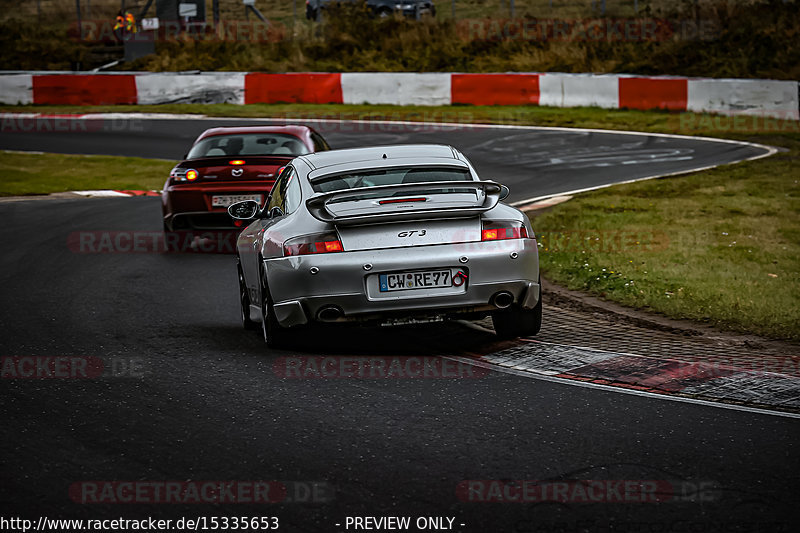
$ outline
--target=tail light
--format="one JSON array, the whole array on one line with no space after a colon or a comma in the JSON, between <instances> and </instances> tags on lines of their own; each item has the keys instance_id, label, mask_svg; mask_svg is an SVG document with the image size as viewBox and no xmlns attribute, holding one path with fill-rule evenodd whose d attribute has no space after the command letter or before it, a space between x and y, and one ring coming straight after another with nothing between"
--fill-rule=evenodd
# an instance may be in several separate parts
<instances>
[{"instance_id":1,"label":"tail light","mask_svg":"<svg viewBox=\"0 0 800 533\"><path fill-rule=\"evenodd\" d=\"M483 221L481 239L483 241L489 241L515 239L528 238L527 230L523 223L514 221Z\"/></svg>"},{"instance_id":2,"label":"tail light","mask_svg":"<svg viewBox=\"0 0 800 533\"><path fill-rule=\"evenodd\" d=\"M283 243L284 256L293 256L328 253L343 252L343 246L335 232L320 234L308 235L291 239Z\"/></svg>"},{"instance_id":3,"label":"tail light","mask_svg":"<svg viewBox=\"0 0 800 533\"><path fill-rule=\"evenodd\" d=\"M175 167L170 173L170 177L177 181L192 181L196 180L199 176L199 172L194 169L188 169Z\"/></svg>"},{"instance_id":4,"label":"tail light","mask_svg":"<svg viewBox=\"0 0 800 533\"><path fill-rule=\"evenodd\" d=\"M244 165L246 161L242 160L232 160L228 162L230 163L228 164L236 166L237 165Z\"/></svg>"}]
</instances>

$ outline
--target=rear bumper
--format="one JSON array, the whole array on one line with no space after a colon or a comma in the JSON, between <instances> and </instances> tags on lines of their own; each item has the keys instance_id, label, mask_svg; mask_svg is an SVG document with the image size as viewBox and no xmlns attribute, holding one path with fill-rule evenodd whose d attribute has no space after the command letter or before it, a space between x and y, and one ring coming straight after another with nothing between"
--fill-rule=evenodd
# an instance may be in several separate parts
<instances>
[{"instance_id":1,"label":"rear bumper","mask_svg":"<svg viewBox=\"0 0 800 533\"><path fill-rule=\"evenodd\" d=\"M281 258L265 261L270 292L279 323L285 327L319 321L321 309L336 308L342 315L336 319L321 321L363 322L396 317L437 316L448 318L459 315L486 314L496 308L492 302L494 296L502 292L510 292L516 305L532 309L537 303L540 295L537 245L534 238L493 242L482 242L340 253ZM468 278L464 286L439 290L405 291L394 293L381 293L377 290L378 276L383 273L400 272L442 268L462 269ZM312 275L312 267L318 272ZM372 265L368 271L365 265Z\"/></svg>"},{"instance_id":2,"label":"rear bumper","mask_svg":"<svg viewBox=\"0 0 800 533\"><path fill-rule=\"evenodd\" d=\"M260 194L262 198L262 203L269 193L270 187L262 183L244 182L226 182L209 184L205 182L202 186L188 185L168 186L162 193L162 211L165 228L173 231L198 229L202 230L235 229L232 219L228 216L226 207L212 205L213 195L249 195Z\"/></svg>"},{"instance_id":3,"label":"rear bumper","mask_svg":"<svg viewBox=\"0 0 800 533\"><path fill-rule=\"evenodd\" d=\"M164 226L171 231L194 230L230 230L241 229L235 227L232 218L225 212L186 212L184 213L175 213L164 218Z\"/></svg>"}]
</instances>

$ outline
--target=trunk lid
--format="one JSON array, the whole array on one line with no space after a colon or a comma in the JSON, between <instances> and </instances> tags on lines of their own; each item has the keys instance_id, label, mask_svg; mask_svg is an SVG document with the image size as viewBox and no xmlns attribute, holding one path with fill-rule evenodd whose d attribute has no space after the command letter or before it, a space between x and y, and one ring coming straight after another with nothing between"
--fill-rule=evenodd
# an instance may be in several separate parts
<instances>
[{"instance_id":1,"label":"trunk lid","mask_svg":"<svg viewBox=\"0 0 800 533\"><path fill-rule=\"evenodd\" d=\"M271 156L244 156L240 157L218 157L198 159L182 162L173 170L172 177L179 177L190 169L198 170L199 178L193 182L257 181L274 181L277 177L277 171L290 162L292 158ZM230 164L234 160L239 164Z\"/></svg>"},{"instance_id":2,"label":"trunk lid","mask_svg":"<svg viewBox=\"0 0 800 533\"><path fill-rule=\"evenodd\" d=\"M469 242L480 241L481 235L481 222L479 216L468 218L414 220L377 224L341 226L337 228L344 249L348 251L368 250Z\"/></svg>"}]
</instances>

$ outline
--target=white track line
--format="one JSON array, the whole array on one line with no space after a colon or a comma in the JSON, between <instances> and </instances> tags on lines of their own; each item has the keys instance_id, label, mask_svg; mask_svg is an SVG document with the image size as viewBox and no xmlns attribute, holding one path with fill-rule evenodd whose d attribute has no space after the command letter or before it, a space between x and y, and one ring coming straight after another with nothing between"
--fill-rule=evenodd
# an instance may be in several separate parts
<instances>
[{"instance_id":1,"label":"white track line","mask_svg":"<svg viewBox=\"0 0 800 533\"><path fill-rule=\"evenodd\" d=\"M767 150L767 153L747 158L734 161L668 173L654 175L601 185L567 191L535 197L520 201L514 202L512 205L523 211L540 201L557 196L572 196L581 193L610 187L623 184L628 184L642 181L675 176L708 170L721 166L729 164L737 164L742 162L756 160L773 155L779 151L776 148L764 145L754 143L740 142L742 144L760 148Z\"/></svg>"}]
</instances>

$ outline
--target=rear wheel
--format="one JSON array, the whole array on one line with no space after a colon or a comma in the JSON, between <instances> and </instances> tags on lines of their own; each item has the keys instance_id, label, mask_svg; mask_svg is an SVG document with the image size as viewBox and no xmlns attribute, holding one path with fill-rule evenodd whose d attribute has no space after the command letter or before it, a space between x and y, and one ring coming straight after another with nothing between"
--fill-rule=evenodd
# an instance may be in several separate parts
<instances>
[{"instance_id":1,"label":"rear wheel","mask_svg":"<svg viewBox=\"0 0 800 533\"><path fill-rule=\"evenodd\" d=\"M269 348L279 348L285 346L288 340L288 330L280 325L276 318L272 301L269 292L265 273L262 265L261 270L261 287L262 303L261 307L262 315L262 332L264 340Z\"/></svg>"},{"instance_id":2,"label":"rear wheel","mask_svg":"<svg viewBox=\"0 0 800 533\"><path fill-rule=\"evenodd\" d=\"M524 309L515 305L511 308L507 310L497 311L492 314L492 320L497 336L502 339L511 339L519 337L530 336L536 335L541 330L542 316L541 284L539 299L536 305L533 309Z\"/></svg>"},{"instance_id":3,"label":"rear wheel","mask_svg":"<svg viewBox=\"0 0 800 533\"><path fill-rule=\"evenodd\" d=\"M247 330L257 330L258 324L250 319L250 300L248 291L244 279L242 268L237 260L237 266L239 283L240 301L240 314L243 327Z\"/></svg>"}]
</instances>

